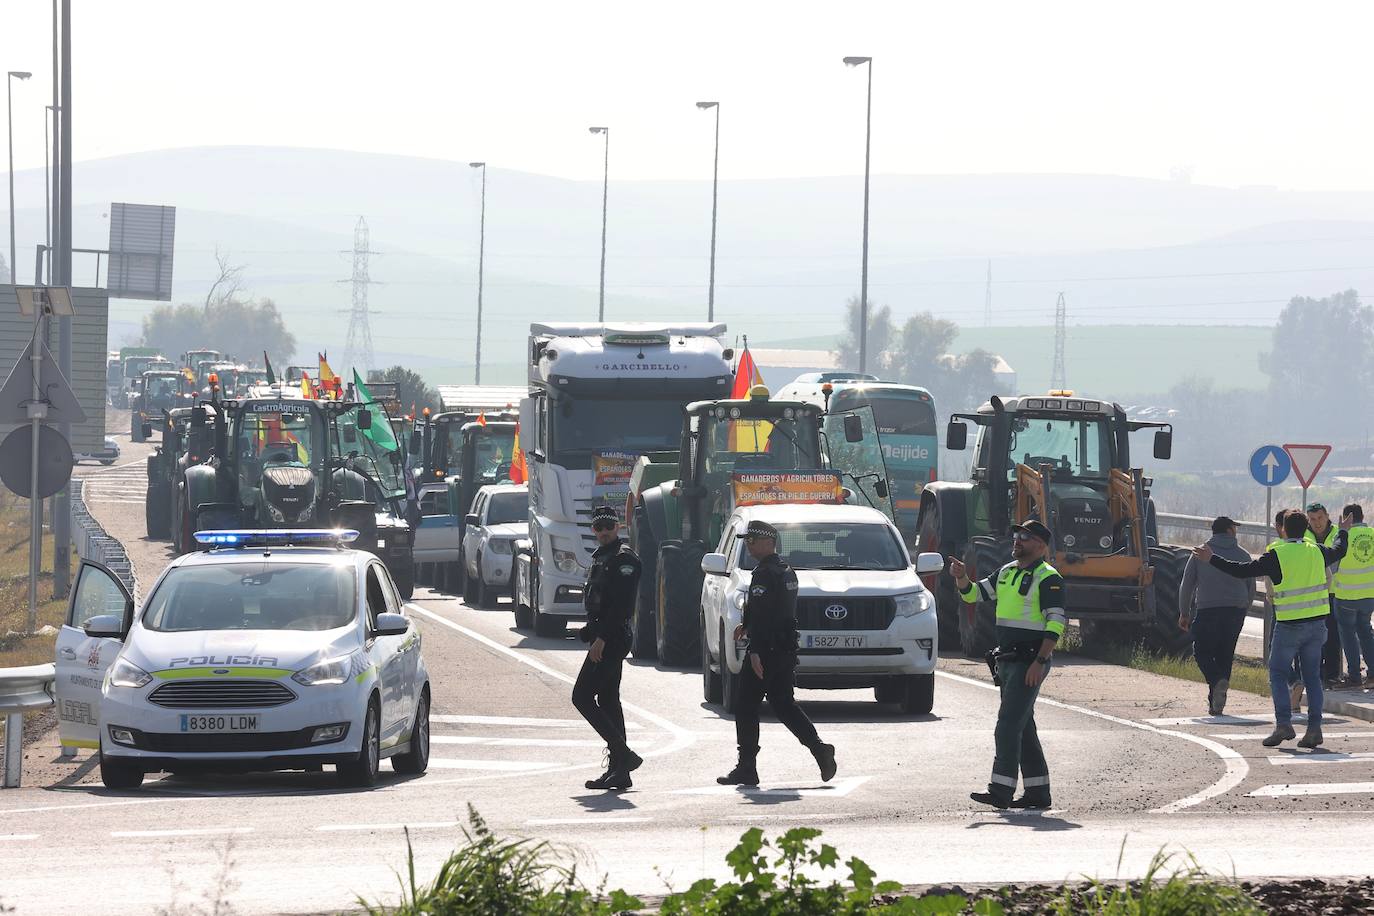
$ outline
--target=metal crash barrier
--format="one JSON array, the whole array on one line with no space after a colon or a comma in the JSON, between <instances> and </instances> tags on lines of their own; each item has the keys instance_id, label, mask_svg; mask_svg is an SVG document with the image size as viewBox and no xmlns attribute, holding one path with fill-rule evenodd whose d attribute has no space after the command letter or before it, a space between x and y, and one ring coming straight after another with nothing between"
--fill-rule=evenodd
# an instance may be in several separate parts
<instances>
[{"instance_id":1,"label":"metal crash barrier","mask_svg":"<svg viewBox=\"0 0 1374 916\"><path fill-rule=\"evenodd\" d=\"M131 561L121 543L108 534L88 510L83 500L83 478L75 477L69 481L72 539L81 558L96 561L110 569L136 597L136 584Z\"/></svg>"},{"instance_id":2,"label":"metal crash barrier","mask_svg":"<svg viewBox=\"0 0 1374 916\"><path fill-rule=\"evenodd\" d=\"M19 788L21 779L23 736L23 712L44 708L54 704L55 665L49 664L0 669L0 713L5 716L3 788Z\"/></svg>"}]
</instances>

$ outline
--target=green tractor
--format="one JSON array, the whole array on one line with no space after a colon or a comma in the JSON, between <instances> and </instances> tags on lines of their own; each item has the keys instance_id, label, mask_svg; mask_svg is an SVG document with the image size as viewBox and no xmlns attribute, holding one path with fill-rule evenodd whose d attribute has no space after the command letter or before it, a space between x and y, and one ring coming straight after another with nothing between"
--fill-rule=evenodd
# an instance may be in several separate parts
<instances>
[{"instance_id":1,"label":"green tractor","mask_svg":"<svg viewBox=\"0 0 1374 916\"><path fill-rule=\"evenodd\" d=\"M735 482L743 476L833 469L840 470L851 500L878 507L891 517L884 465L871 407L826 415L818 405L802 402L769 400L767 389L757 386L749 399L693 402L685 407L680 451L640 455L631 474L625 513L628 540L641 559L643 566L632 629L632 653L639 659L657 658L665 665L690 667L701 663L701 558L718 544L725 521L735 507Z\"/></svg>"},{"instance_id":2,"label":"green tractor","mask_svg":"<svg viewBox=\"0 0 1374 916\"><path fill-rule=\"evenodd\" d=\"M1153 455L1160 461L1171 457L1172 425L1133 421L1114 403L1056 391L1046 396L994 397L975 413L952 415L946 435L946 448L957 451L967 447L967 422L978 427L970 482L932 482L923 491L918 526L919 549L962 559L972 579L990 575L1011 559L1011 525L1035 517L1048 526L1055 537L1050 562L1065 577L1067 614L1077 620L1085 643L1145 642L1174 653L1185 650L1190 636L1178 627L1178 595L1188 549L1159 544L1149 479L1130 463L1130 433L1154 428ZM995 609L991 602L962 604L947 569L925 581L936 596L943 645L957 642L969 657L980 657L995 644Z\"/></svg>"},{"instance_id":3,"label":"green tractor","mask_svg":"<svg viewBox=\"0 0 1374 916\"><path fill-rule=\"evenodd\" d=\"M147 489L145 501L145 519L148 538L178 540L175 509L178 490L186 468L207 461L210 456L210 442L204 426L199 427L197 433L192 433L192 415L199 408L187 406L164 410L161 425L161 442L147 458ZM145 439L151 434L152 423L144 423Z\"/></svg>"},{"instance_id":4,"label":"green tractor","mask_svg":"<svg viewBox=\"0 0 1374 916\"><path fill-rule=\"evenodd\" d=\"M369 434L374 424L386 424L385 414L375 418L371 407L357 403L274 396L215 402L214 461L188 468L185 473L186 495L181 502L183 530L214 528L276 528L337 526L359 530L356 546L376 554L385 562L404 599L410 599L414 585L412 526L407 517L405 479L399 449L387 449L377 443L394 437ZM193 414L193 428L206 423L206 416ZM192 549L191 537L184 537L183 549Z\"/></svg>"}]
</instances>

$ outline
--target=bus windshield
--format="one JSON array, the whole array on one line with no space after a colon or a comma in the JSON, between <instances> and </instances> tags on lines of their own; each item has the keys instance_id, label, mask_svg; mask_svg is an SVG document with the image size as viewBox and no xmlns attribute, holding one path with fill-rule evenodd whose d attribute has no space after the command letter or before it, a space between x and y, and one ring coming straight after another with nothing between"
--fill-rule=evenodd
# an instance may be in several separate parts
<instances>
[{"instance_id":1,"label":"bus windshield","mask_svg":"<svg viewBox=\"0 0 1374 916\"><path fill-rule=\"evenodd\" d=\"M889 487L898 524L904 533L914 530L922 491L926 484L936 479L938 458L937 421L934 403L928 393L913 387L893 386L846 386L837 388L831 399L830 412L835 412L863 404L871 406L888 475Z\"/></svg>"}]
</instances>

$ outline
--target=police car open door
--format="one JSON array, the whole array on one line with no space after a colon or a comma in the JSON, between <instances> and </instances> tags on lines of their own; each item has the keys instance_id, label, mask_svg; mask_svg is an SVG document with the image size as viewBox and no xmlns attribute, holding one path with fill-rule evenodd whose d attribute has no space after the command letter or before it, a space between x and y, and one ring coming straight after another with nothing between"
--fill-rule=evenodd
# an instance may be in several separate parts
<instances>
[{"instance_id":1,"label":"police car open door","mask_svg":"<svg viewBox=\"0 0 1374 916\"><path fill-rule=\"evenodd\" d=\"M824 441L830 468L841 472L843 484L856 494L852 502L877 508L895 523L889 480L876 425L871 407L863 406L840 412L826 414L823 421Z\"/></svg>"},{"instance_id":2,"label":"police car open door","mask_svg":"<svg viewBox=\"0 0 1374 916\"><path fill-rule=\"evenodd\" d=\"M70 594L67 616L56 640L55 687L60 743L63 749L83 748L96 749L99 744L99 715L102 681L122 646L132 622L133 600L128 590L109 569L93 561L83 560L78 570L75 585ZM99 633L119 633L118 637Z\"/></svg>"}]
</instances>

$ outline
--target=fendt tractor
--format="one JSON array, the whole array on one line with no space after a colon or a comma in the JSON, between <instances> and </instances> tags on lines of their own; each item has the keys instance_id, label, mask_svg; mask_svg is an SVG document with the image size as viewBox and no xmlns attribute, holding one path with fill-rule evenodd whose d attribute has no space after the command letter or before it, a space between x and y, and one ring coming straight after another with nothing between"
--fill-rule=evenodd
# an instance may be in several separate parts
<instances>
[{"instance_id":1,"label":"fendt tractor","mask_svg":"<svg viewBox=\"0 0 1374 916\"><path fill-rule=\"evenodd\" d=\"M278 385L279 396L215 402L212 461L186 470L183 525L193 525L192 530L212 528L270 528L324 526L351 528L360 531L355 546L377 554L387 566L404 599L411 596L414 585L411 524L406 517L404 472L399 451L383 448L368 434L374 423L387 424L385 415L374 417L373 410L356 402L316 400L291 395L291 388ZM205 424L207 416L193 413L192 427Z\"/></svg>"},{"instance_id":2,"label":"fendt tractor","mask_svg":"<svg viewBox=\"0 0 1374 916\"><path fill-rule=\"evenodd\" d=\"M957 451L967 447L967 422L978 427L970 482L932 482L923 491L920 513L920 549L963 559L972 579L990 575L1011 559L1011 526L1030 517L1041 520L1054 533L1052 564L1065 577L1067 614L1077 619L1085 644L1144 640L1174 653L1185 649L1189 635L1178 628L1178 593L1188 549L1158 544L1150 479L1130 464L1130 433L1154 428L1153 455L1163 461L1171 456L1172 425L1130 420L1118 404L1057 390L1046 396L994 397L974 414L953 414L946 431L946 448ZM948 570L926 582L936 593L942 639L956 637L966 655L979 657L995 644L995 609L992 603L962 604Z\"/></svg>"},{"instance_id":3,"label":"fendt tractor","mask_svg":"<svg viewBox=\"0 0 1374 916\"><path fill-rule=\"evenodd\" d=\"M185 378L180 371L173 369L160 369L144 372L138 390L132 393L129 403L131 413L130 424L131 442L145 442L151 432L151 427L161 423L165 412L189 404L191 397Z\"/></svg>"},{"instance_id":4,"label":"fendt tractor","mask_svg":"<svg viewBox=\"0 0 1374 916\"><path fill-rule=\"evenodd\" d=\"M755 386L749 398L694 402L684 409L679 451L640 455L631 474L626 511L628 538L643 564L632 632L632 651L637 658L657 658L666 665L689 666L701 663L702 625L700 599L704 575L700 566L703 555L717 547L725 521L736 507L736 482L781 480L786 474L828 470L838 471L852 501L874 506L892 518L885 466L871 407L824 414L822 406L801 401L772 400L764 386Z\"/></svg>"}]
</instances>

